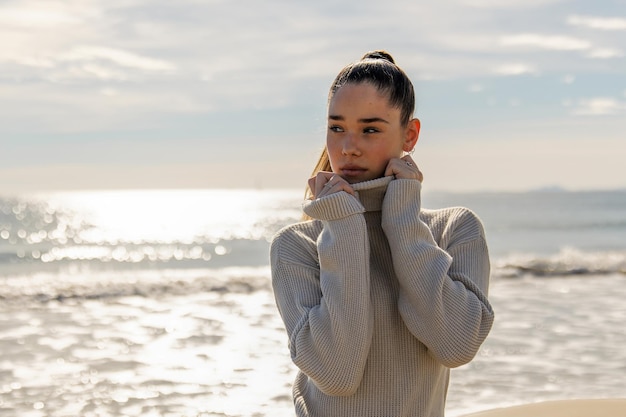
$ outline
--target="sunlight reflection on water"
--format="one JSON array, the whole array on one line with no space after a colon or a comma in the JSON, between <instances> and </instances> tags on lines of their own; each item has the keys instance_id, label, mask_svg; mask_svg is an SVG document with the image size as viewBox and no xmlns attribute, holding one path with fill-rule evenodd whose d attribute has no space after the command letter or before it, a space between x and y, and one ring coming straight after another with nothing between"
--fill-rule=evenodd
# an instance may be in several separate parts
<instances>
[{"instance_id":1,"label":"sunlight reflection on water","mask_svg":"<svg viewBox=\"0 0 626 417\"><path fill-rule=\"evenodd\" d=\"M0 199L0 257L4 255L4 261L13 265L65 263L80 261L98 269L103 264L160 264L176 262L180 265L197 267L209 261L213 264L222 264L236 255L250 263L260 263L258 254L262 254L264 264L267 242L279 227L298 218L301 194L292 190L141 190L137 191L105 191L63 192L22 196L17 199Z\"/></svg>"},{"instance_id":2,"label":"sunlight reflection on water","mask_svg":"<svg viewBox=\"0 0 626 417\"><path fill-rule=\"evenodd\" d=\"M74 222L91 227L83 227L79 236L84 243L110 243L123 242L140 244L147 241L164 243L171 242L191 243L201 237L209 241L238 238L247 239L257 239L268 236L267 222L285 213L298 216L294 209L285 208L285 199L293 203L294 193L288 190L265 191L245 190L142 190L138 191L110 191L57 193L53 195L41 196L49 201L53 211L61 208L75 212Z\"/></svg>"}]
</instances>

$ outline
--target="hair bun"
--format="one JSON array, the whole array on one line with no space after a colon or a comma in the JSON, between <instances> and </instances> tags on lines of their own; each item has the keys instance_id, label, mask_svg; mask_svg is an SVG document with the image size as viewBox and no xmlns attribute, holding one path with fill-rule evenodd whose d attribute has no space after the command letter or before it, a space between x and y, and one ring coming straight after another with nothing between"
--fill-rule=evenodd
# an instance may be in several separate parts
<instances>
[{"instance_id":1,"label":"hair bun","mask_svg":"<svg viewBox=\"0 0 626 417\"><path fill-rule=\"evenodd\" d=\"M372 59L379 59L388 61L393 64L395 64L395 62L392 56L387 52L383 50L375 50L377 51L372 51L367 53L363 56L361 60Z\"/></svg>"}]
</instances>

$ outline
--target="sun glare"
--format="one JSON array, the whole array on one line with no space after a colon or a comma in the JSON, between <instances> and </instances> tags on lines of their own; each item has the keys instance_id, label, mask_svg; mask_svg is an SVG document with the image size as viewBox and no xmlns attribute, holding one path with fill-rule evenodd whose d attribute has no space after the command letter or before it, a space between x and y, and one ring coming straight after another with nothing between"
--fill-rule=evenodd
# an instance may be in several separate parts
<instances>
[{"instance_id":1,"label":"sun glare","mask_svg":"<svg viewBox=\"0 0 626 417\"><path fill-rule=\"evenodd\" d=\"M82 243L99 244L131 243L140 244L147 242L192 244L200 239L209 242L217 242L222 239L251 238L262 238L264 233L263 220L273 208L272 203L276 196L269 195L265 192L226 190L192 191L187 190L165 191L124 191L61 193L55 195L53 200L56 205L76 212L74 221L81 223L80 239Z\"/></svg>"}]
</instances>

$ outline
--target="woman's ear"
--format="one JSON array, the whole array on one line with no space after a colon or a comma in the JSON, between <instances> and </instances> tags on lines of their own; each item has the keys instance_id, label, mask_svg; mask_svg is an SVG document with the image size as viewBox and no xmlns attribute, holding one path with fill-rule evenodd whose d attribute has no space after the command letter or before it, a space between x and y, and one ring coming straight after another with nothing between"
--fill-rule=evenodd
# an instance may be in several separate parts
<instances>
[{"instance_id":1,"label":"woman's ear","mask_svg":"<svg viewBox=\"0 0 626 417\"><path fill-rule=\"evenodd\" d=\"M407 126L405 138L403 146L403 150L406 152L412 151L416 144L418 140L421 126L419 119L415 118L410 120Z\"/></svg>"}]
</instances>

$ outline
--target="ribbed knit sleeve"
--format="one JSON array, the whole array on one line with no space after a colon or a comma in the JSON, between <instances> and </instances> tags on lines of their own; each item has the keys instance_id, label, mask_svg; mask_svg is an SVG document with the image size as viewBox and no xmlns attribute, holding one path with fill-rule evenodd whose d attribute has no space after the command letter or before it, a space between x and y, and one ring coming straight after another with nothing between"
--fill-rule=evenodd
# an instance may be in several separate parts
<instances>
[{"instance_id":1,"label":"ribbed knit sleeve","mask_svg":"<svg viewBox=\"0 0 626 417\"><path fill-rule=\"evenodd\" d=\"M308 235L295 225L279 232L272 241L270 252L273 288L278 308L288 331L290 350L293 362L322 392L332 396L351 395L359 387L370 348L373 329L373 315L370 296L369 245L363 213L364 209L358 200L345 192L341 192L305 203L304 211L310 216L321 220L322 233ZM320 226L318 221L300 224L310 228Z\"/></svg>"},{"instance_id":2,"label":"ribbed knit sleeve","mask_svg":"<svg viewBox=\"0 0 626 417\"><path fill-rule=\"evenodd\" d=\"M438 247L428 226L417 218L421 208L420 190L421 182L414 180L396 179L389 184L383 204L382 226L390 245L394 268L400 284L398 307L401 316L410 332L428 348L430 354L447 367L456 367L467 363L474 357L490 330L494 317L493 311L486 297L490 270L488 253L482 226L477 217L468 209L458 208L446 220L445 229Z\"/></svg>"}]
</instances>

